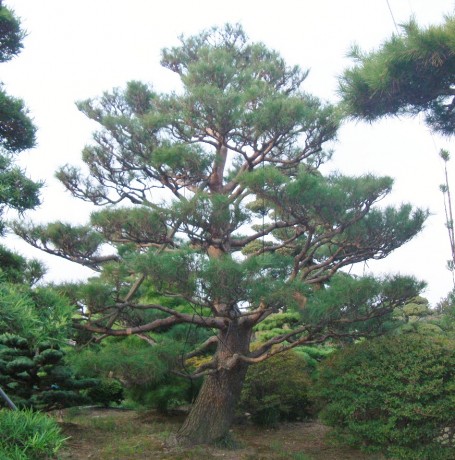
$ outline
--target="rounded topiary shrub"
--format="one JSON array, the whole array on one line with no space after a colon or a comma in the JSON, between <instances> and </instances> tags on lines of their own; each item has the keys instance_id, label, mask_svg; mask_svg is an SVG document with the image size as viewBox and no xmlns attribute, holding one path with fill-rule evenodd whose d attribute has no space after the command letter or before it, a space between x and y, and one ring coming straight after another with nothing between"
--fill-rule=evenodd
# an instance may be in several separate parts
<instances>
[{"instance_id":1,"label":"rounded topiary shrub","mask_svg":"<svg viewBox=\"0 0 455 460\"><path fill-rule=\"evenodd\" d=\"M435 460L455 458L455 342L446 339L415 334L405 334L398 336L381 338L357 344L336 353L321 365L316 388L317 393L324 406L321 413L322 420L335 428L335 433L351 444L370 451L381 451L395 459L416 459Z\"/></svg>"},{"instance_id":2,"label":"rounded topiary shrub","mask_svg":"<svg viewBox=\"0 0 455 460\"><path fill-rule=\"evenodd\" d=\"M124 397L124 392L122 384L118 380L111 378L107 378L103 379L99 379L98 383L92 387L87 391L87 395L93 403L101 405L105 407L109 407L113 403L119 404L123 401Z\"/></svg>"},{"instance_id":3,"label":"rounded topiary shrub","mask_svg":"<svg viewBox=\"0 0 455 460\"><path fill-rule=\"evenodd\" d=\"M65 440L56 421L47 415L29 410L18 410L12 411L3 408L0 412L0 459L23 460L38 460L54 458L59 449L61 448Z\"/></svg>"},{"instance_id":4,"label":"rounded topiary shrub","mask_svg":"<svg viewBox=\"0 0 455 460\"><path fill-rule=\"evenodd\" d=\"M65 361L65 352L59 349L57 345L46 342L35 344L17 335L5 333L0 335L0 383L17 407L22 408L28 407L33 409L46 411L85 404L88 402L81 391L94 385L95 379L80 378L76 377L73 370ZM0 408L4 405L0 398Z\"/></svg>"},{"instance_id":5,"label":"rounded topiary shrub","mask_svg":"<svg viewBox=\"0 0 455 460\"><path fill-rule=\"evenodd\" d=\"M253 422L259 425L274 426L281 421L290 421L302 418L308 415L308 409L309 405L308 394L310 379L307 373L305 360L295 352L291 351L274 356L260 363L250 366L246 378L242 392L239 408L243 413L249 413Z\"/></svg>"}]
</instances>

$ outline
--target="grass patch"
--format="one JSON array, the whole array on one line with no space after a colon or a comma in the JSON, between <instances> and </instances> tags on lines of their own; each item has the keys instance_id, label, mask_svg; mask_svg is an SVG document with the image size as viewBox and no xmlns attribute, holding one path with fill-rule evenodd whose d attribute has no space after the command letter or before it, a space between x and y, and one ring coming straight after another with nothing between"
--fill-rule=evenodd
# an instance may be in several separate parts
<instances>
[{"instance_id":1,"label":"grass patch","mask_svg":"<svg viewBox=\"0 0 455 460\"><path fill-rule=\"evenodd\" d=\"M237 450L241 449L246 446L236 437L231 433L233 432L229 432L225 437L219 440L215 443L215 446L221 449L230 450Z\"/></svg>"},{"instance_id":2,"label":"grass patch","mask_svg":"<svg viewBox=\"0 0 455 460\"><path fill-rule=\"evenodd\" d=\"M267 430L249 425L235 426L230 437L222 443L214 446L196 446L191 448L169 447L167 443L168 438L177 431L182 422L182 417L167 417L152 411L132 411L116 409L83 408L78 410L67 410L64 414L64 434L71 437L59 457L60 460L85 460L90 457L99 460L141 460L151 458L159 460L206 460L223 458L225 460L375 460L379 458L349 448L329 445L323 439L329 429L316 422L302 422L281 425L278 429Z\"/></svg>"},{"instance_id":3,"label":"grass patch","mask_svg":"<svg viewBox=\"0 0 455 460\"><path fill-rule=\"evenodd\" d=\"M116 432L121 431L123 434L125 428L132 425L119 426L119 421L112 416L107 417L101 417L94 418L90 420L90 424L95 428L102 431L112 432Z\"/></svg>"},{"instance_id":4,"label":"grass patch","mask_svg":"<svg viewBox=\"0 0 455 460\"><path fill-rule=\"evenodd\" d=\"M47 415L29 410L12 410L2 409L0 412L0 458L11 460L37 460L47 458L53 458L62 447L65 441L60 428L53 418Z\"/></svg>"},{"instance_id":5,"label":"grass patch","mask_svg":"<svg viewBox=\"0 0 455 460\"><path fill-rule=\"evenodd\" d=\"M290 453L282 442L277 441L273 441L270 445L270 449L275 453L277 460L313 460L313 458L302 452L296 452Z\"/></svg>"}]
</instances>

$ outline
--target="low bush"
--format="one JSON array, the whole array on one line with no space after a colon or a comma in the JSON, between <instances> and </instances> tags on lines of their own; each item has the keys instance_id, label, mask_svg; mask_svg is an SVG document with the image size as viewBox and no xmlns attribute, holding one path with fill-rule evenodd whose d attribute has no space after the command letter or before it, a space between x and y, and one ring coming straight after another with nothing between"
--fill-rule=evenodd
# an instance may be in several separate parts
<instances>
[{"instance_id":1,"label":"low bush","mask_svg":"<svg viewBox=\"0 0 455 460\"><path fill-rule=\"evenodd\" d=\"M324 405L321 415L322 420L335 428L336 434L349 443L369 451L381 451L390 457L396 459L446 460L455 458L455 342L446 339L415 334L403 334L398 336L386 337L357 344L336 353L321 365L316 391Z\"/></svg>"},{"instance_id":2,"label":"low bush","mask_svg":"<svg viewBox=\"0 0 455 460\"><path fill-rule=\"evenodd\" d=\"M281 421L290 421L303 418L309 414L309 405L308 392L310 384L310 379L306 370L306 361L295 352L291 351L273 357L265 361L251 366L248 371L243 389L239 407L242 412L250 414L253 422L259 425L268 426L275 426Z\"/></svg>"},{"instance_id":3,"label":"low bush","mask_svg":"<svg viewBox=\"0 0 455 460\"><path fill-rule=\"evenodd\" d=\"M111 378L106 378L104 379L100 379L98 383L87 391L87 395L94 404L100 404L105 407L109 407L113 403L119 404L123 401L124 397L124 393L122 384L118 380Z\"/></svg>"},{"instance_id":4,"label":"low bush","mask_svg":"<svg viewBox=\"0 0 455 460\"><path fill-rule=\"evenodd\" d=\"M40 460L54 457L63 444L65 440L56 421L47 415L29 410L20 410L14 411L3 409L0 412L0 458L11 460Z\"/></svg>"}]
</instances>

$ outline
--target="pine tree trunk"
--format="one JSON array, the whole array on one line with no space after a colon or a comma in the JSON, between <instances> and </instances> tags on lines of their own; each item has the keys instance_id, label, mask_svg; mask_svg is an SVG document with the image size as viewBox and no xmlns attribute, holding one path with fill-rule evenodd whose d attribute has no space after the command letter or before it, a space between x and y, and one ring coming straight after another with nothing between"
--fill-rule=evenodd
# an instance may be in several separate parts
<instances>
[{"instance_id":1,"label":"pine tree trunk","mask_svg":"<svg viewBox=\"0 0 455 460\"><path fill-rule=\"evenodd\" d=\"M245 353L249 346L250 330L244 331L233 323L227 332L220 334L220 341L216 355L218 363L218 373L206 376L198 396L185 422L177 434L177 442L182 445L190 445L215 442L226 437L232 424L248 366L240 361L231 367L232 355L236 353Z\"/></svg>"}]
</instances>

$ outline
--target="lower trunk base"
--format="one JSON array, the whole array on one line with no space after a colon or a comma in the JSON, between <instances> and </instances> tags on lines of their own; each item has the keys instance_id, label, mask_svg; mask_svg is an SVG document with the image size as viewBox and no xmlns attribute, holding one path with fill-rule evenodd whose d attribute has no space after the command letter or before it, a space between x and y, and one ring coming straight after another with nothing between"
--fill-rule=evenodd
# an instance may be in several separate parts
<instances>
[{"instance_id":1,"label":"lower trunk base","mask_svg":"<svg viewBox=\"0 0 455 460\"><path fill-rule=\"evenodd\" d=\"M207 376L196 401L183 425L175 437L175 441L178 445L185 446L200 444L209 444L219 442L229 442L229 431L235 416L235 411L240 395L247 369L247 365L241 364L232 369L228 369L222 370L214 375Z\"/></svg>"}]
</instances>

